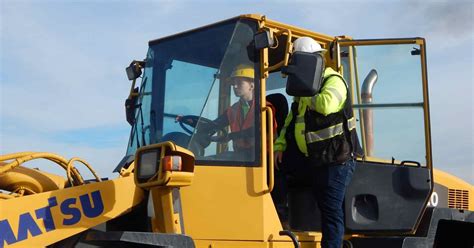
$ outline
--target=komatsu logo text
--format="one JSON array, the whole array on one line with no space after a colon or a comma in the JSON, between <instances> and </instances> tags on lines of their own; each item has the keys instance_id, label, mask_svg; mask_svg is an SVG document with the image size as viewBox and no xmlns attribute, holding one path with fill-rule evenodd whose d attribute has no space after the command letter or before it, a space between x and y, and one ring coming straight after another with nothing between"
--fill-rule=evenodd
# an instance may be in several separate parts
<instances>
[{"instance_id":1,"label":"komatsu logo text","mask_svg":"<svg viewBox=\"0 0 474 248\"><path fill-rule=\"evenodd\" d=\"M0 248L4 247L5 243L9 245L28 239L29 237L28 232L33 237L40 235L43 233L39 226L41 222L46 232L52 231L56 229L55 223L62 220L62 225L67 226L71 226L80 222L82 217L94 218L102 214L104 210L103 200L100 191L91 192L93 193L81 195L77 198L67 198L58 204L56 197L52 197L48 199L48 206L34 210L34 213L26 212L19 215L18 220L18 230L13 230L7 218L0 221ZM62 215L60 216L53 216L50 209L58 206ZM17 231L15 236L15 231Z\"/></svg>"}]
</instances>

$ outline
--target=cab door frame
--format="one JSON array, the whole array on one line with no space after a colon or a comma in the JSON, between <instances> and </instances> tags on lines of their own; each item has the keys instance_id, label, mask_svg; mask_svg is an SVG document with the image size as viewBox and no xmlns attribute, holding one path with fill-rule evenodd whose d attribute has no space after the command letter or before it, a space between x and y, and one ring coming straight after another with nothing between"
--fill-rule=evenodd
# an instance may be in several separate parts
<instances>
[{"instance_id":1,"label":"cab door frame","mask_svg":"<svg viewBox=\"0 0 474 248\"><path fill-rule=\"evenodd\" d=\"M346 229L352 233L414 233L420 223L433 188L433 175L431 145L431 137L426 59L426 47L424 38L379 39L351 40L344 37L335 39L331 51L340 72L348 69L342 67L343 49L346 53L345 56L349 56L349 73L350 77L347 81L350 89L360 89L358 77L357 59L354 48L360 46L376 46L410 44L418 45L420 49L416 49L416 55L420 55L423 102L416 107L423 107L425 148L426 154L426 165L395 162L393 158L391 164L378 161L372 157L366 157L357 160L355 173L346 193L345 203L346 221ZM359 104L353 104L354 108L360 110L365 107L360 104L360 94L352 90L351 96L354 102L358 102ZM373 104L379 107L404 107L403 104ZM361 119L360 124L360 130L364 133L365 127ZM359 95L359 102L354 98ZM365 139L362 145L366 148ZM397 209L402 215L396 214Z\"/></svg>"}]
</instances>

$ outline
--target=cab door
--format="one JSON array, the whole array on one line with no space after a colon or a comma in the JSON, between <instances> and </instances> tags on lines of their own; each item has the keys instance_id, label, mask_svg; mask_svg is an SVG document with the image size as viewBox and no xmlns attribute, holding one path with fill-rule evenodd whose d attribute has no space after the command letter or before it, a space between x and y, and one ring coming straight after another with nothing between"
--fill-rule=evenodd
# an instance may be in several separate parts
<instances>
[{"instance_id":1,"label":"cab door","mask_svg":"<svg viewBox=\"0 0 474 248\"><path fill-rule=\"evenodd\" d=\"M425 40L421 38L410 38L408 39L348 40L337 40L330 51L337 60L337 65L348 83L353 104L354 115L357 119L357 132L366 156L357 159L355 173L346 193L345 204L346 231L353 233L383 232L388 233L413 233L421 219L433 187L429 108L425 46Z\"/></svg>"}]
</instances>

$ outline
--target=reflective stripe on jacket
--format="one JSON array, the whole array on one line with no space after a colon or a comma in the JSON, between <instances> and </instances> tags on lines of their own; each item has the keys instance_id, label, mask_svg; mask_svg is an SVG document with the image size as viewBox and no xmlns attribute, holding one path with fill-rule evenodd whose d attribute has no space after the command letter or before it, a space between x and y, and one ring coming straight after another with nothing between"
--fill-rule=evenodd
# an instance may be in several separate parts
<instances>
[{"instance_id":1,"label":"reflective stripe on jacket","mask_svg":"<svg viewBox=\"0 0 474 248\"><path fill-rule=\"evenodd\" d=\"M323 129L311 132L307 132L305 135L306 140L307 144L312 144L310 143L318 142L332 138L339 135L342 135L344 132L343 122L341 122L337 124ZM353 130L356 126L356 121L354 117L353 117L346 121L348 126L349 131Z\"/></svg>"},{"instance_id":2,"label":"reflective stripe on jacket","mask_svg":"<svg viewBox=\"0 0 474 248\"><path fill-rule=\"evenodd\" d=\"M344 81L338 76L332 76L335 75L339 75L336 71L329 67L327 67L324 72L324 78L325 82L319 94L312 97L296 97L295 99L298 103L298 113L296 113L296 119L294 133L296 142L298 147L301 152L308 156L307 141L305 135L306 130L305 115L308 108L326 116L343 110L347 94L347 89ZM285 138L286 130L292 120L294 115L293 111L291 111L285 120L284 126L279 136L275 142L274 149L276 151L285 151L287 143Z\"/></svg>"}]
</instances>

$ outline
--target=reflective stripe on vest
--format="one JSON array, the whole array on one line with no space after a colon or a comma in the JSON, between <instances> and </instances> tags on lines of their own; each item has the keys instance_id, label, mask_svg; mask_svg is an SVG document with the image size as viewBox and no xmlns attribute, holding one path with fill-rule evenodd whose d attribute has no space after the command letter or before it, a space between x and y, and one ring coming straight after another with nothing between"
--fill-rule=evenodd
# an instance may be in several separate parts
<instances>
[{"instance_id":1,"label":"reflective stripe on vest","mask_svg":"<svg viewBox=\"0 0 474 248\"><path fill-rule=\"evenodd\" d=\"M335 125L334 125L324 129L313 132L309 132L305 135L307 144L312 143L329 139L342 134L344 133L343 124L344 123L340 123ZM348 126L349 130L350 131L356 127L356 122L354 117L353 117L347 121Z\"/></svg>"}]
</instances>

